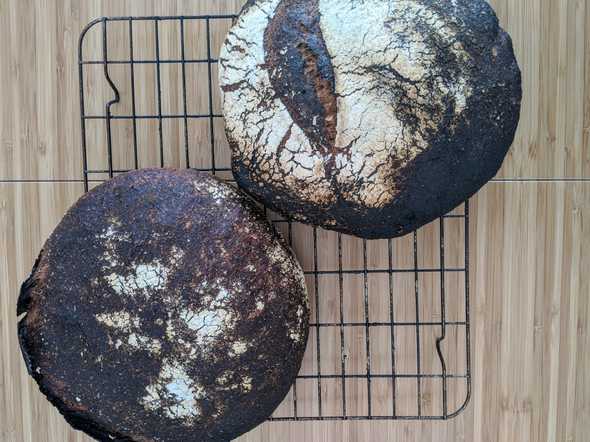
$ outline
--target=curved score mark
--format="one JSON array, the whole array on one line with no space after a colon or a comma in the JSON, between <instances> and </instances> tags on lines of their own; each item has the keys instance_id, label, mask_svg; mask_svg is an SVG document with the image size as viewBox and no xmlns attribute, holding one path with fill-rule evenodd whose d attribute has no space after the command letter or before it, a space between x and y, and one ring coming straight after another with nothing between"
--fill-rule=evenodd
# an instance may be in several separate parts
<instances>
[{"instance_id":1,"label":"curved score mark","mask_svg":"<svg viewBox=\"0 0 590 442\"><path fill-rule=\"evenodd\" d=\"M335 92L335 76L331 59L324 41L320 26L319 0L282 0L275 10L275 14L265 31L264 40L266 66L272 86L293 119L309 139L313 147L325 154L334 152L336 137L337 113L337 98Z\"/></svg>"}]
</instances>

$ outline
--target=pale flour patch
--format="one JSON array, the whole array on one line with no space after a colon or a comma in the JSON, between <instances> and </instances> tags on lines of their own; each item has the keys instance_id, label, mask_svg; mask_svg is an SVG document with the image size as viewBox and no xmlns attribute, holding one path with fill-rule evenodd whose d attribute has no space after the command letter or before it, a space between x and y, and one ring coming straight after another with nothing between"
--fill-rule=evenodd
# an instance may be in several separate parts
<instances>
[{"instance_id":1,"label":"pale flour patch","mask_svg":"<svg viewBox=\"0 0 590 442\"><path fill-rule=\"evenodd\" d=\"M157 339L150 338L141 334L141 321L139 317L131 315L125 310L111 313L105 313L94 316L98 322L105 325L116 332L128 336L123 339L118 338L114 343L111 339L108 343L118 349L124 345L128 345L131 349L148 351L154 354L158 354L161 349L161 342Z\"/></svg>"},{"instance_id":2,"label":"pale flour patch","mask_svg":"<svg viewBox=\"0 0 590 442\"><path fill-rule=\"evenodd\" d=\"M252 386L253 379L249 376L245 376L242 380L241 387L242 385L242 390L246 392L250 392L252 390L253 384Z\"/></svg>"},{"instance_id":3,"label":"pale flour patch","mask_svg":"<svg viewBox=\"0 0 590 442\"><path fill-rule=\"evenodd\" d=\"M213 199L216 204L221 205L225 205L228 199L236 197L236 191L230 186L215 181L197 180L193 182L193 186L195 190L199 193L204 194Z\"/></svg>"},{"instance_id":4,"label":"pale flour patch","mask_svg":"<svg viewBox=\"0 0 590 442\"><path fill-rule=\"evenodd\" d=\"M166 360L163 365L158 377L155 382L146 387L146 394L141 401L145 408L152 411L158 411L162 409L167 416L171 418L180 418L184 419L197 417L202 414L198 402L205 397L205 392L204 388L189 377L184 366L177 362L171 362ZM171 406L168 402L172 402Z\"/></svg>"},{"instance_id":5,"label":"pale flour patch","mask_svg":"<svg viewBox=\"0 0 590 442\"><path fill-rule=\"evenodd\" d=\"M133 327L139 327L140 322L140 318L136 316L132 317L127 311L118 311L111 313L104 313L96 315L97 321L106 325L106 326L124 331L129 331Z\"/></svg>"},{"instance_id":6,"label":"pale flour patch","mask_svg":"<svg viewBox=\"0 0 590 442\"><path fill-rule=\"evenodd\" d=\"M170 250L168 256L171 267L164 266L161 261L157 259L150 263L144 263L136 264L126 276L113 271L111 269L122 265L117 256L116 249L117 243L130 241L130 233L119 231L121 224L119 220L114 217L109 225L102 233L98 235L98 238L104 241L104 245L105 251L103 255L103 260L106 264L102 266L104 272L112 271L104 277L109 284L118 295L135 296L138 291L150 297L150 291L163 289L167 283L169 275L184 256L184 251L177 246L173 246Z\"/></svg>"},{"instance_id":7,"label":"pale flour patch","mask_svg":"<svg viewBox=\"0 0 590 442\"><path fill-rule=\"evenodd\" d=\"M116 273L109 274L105 278L116 293L120 295L135 296L140 293L149 298L152 291L164 289L166 286L171 269L163 265L159 260L156 260L148 264L139 264L132 268L129 275L123 275Z\"/></svg>"},{"instance_id":8,"label":"pale flour patch","mask_svg":"<svg viewBox=\"0 0 590 442\"><path fill-rule=\"evenodd\" d=\"M296 330L291 330L289 334L289 336L293 341L298 342L300 341L302 337L300 332Z\"/></svg>"},{"instance_id":9,"label":"pale flour patch","mask_svg":"<svg viewBox=\"0 0 590 442\"><path fill-rule=\"evenodd\" d=\"M229 371L225 371L222 375L218 377L217 382L217 383L221 385L225 385L229 383L234 373L233 372L228 370Z\"/></svg>"},{"instance_id":10,"label":"pale flour patch","mask_svg":"<svg viewBox=\"0 0 590 442\"><path fill-rule=\"evenodd\" d=\"M230 314L229 312L223 309L213 310L214 311L207 310L195 312L185 309L181 311L180 316L181 320L185 323L188 328L196 332L196 341L200 346L211 342L221 335L223 333L224 327L229 318Z\"/></svg>"},{"instance_id":11,"label":"pale flour patch","mask_svg":"<svg viewBox=\"0 0 590 442\"><path fill-rule=\"evenodd\" d=\"M110 220L110 224L109 225L98 237L104 240L107 241L117 240L120 236L117 233L117 228L120 227L120 222L115 218Z\"/></svg>"},{"instance_id":12,"label":"pale flour patch","mask_svg":"<svg viewBox=\"0 0 590 442\"><path fill-rule=\"evenodd\" d=\"M171 314L169 314L169 319L166 323L166 335L169 340L172 341L176 338L176 328Z\"/></svg>"},{"instance_id":13,"label":"pale flour patch","mask_svg":"<svg viewBox=\"0 0 590 442\"><path fill-rule=\"evenodd\" d=\"M238 356L243 354L247 351L248 347L247 343L240 341L233 343L231 348L232 354Z\"/></svg>"},{"instance_id":14,"label":"pale flour patch","mask_svg":"<svg viewBox=\"0 0 590 442\"><path fill-rule=\"evenodd\" d=\"M305 319L304 316L305 311L303 306L299 306L296 311L297 323L297 327L291 328L289 331L289 335L290 339L298 343L303 339L302 328Z\"/></svg>"},{"instance_id":15,"label":"pale flour patch","mask_svg":"<svg viewBox=\"0 0 590 442\"><path fill-rule=\"evenodd\" d=\"M161 343L158 339L154 339L134 333L131 333L128 338L128 344L135 349L139 349L146 350L152 353L156 354L160 353L161 349Z\"/></svg>"},{"instance_id":16,"label":"pale flour patch","mask_svg":"<svg viewBox=\"0 0 590 442\"><path fill-rule=\"evenodd\" d=\"M229 303L231 297L243 289L238 281L226 286L220 278L210 282L203 281L199 289L201 293L207 293L202 300L202 307L198 309L184 307L180 309L177 317L169 316L166 326L166 334L169 340L178 340L177 336L183 334L182 329L191 331L191 342L184 342L188 356L195 355L206 350L214 341L220 338L235 325L236 317Z\"/></svg>"},{"instance_id":17,"label":"pale flour patch","mask_svg":"<svg viewBox=\"0 0 590 442\"><path fill-rule=\"evenodd\" d=\"M302 306L299 306L296 313L299 323L302 324L303 322L303 320L304 310Z\"/></svg>"},{"instance_id":18,"label":"pale flour patch","mask_svg":"<svg viewBox=\"0 0 590 442\"><path fill-rule=\"evenodd\" d=\"M222 390L240 390L243 392L247 393L251 391L253 387L253 380L251 376L243 375L238 382L231 382L233 377L237 377L234 372L230 371L226 371L217 379L217 383L222 386Z\"/></svg>"},{"instance_id":19,"label":"pale flour patch","mask_svg":"<svg viewBox=\"0 0 590 442\"><path fill-rule=\"evenodd\" d=\"M169 254L170 258L169 258L171 263L175 266L179 264L182 259L184 258L185 254L184 250L176 246L172 246L172 247Z\"/></svg>"},{"instance_id":20,"label":"pale flour patch","mask_svg":"<svg viewBox=\"0 0 590 442\"><path fill-rule=\"evenodd\" d=\"M97 237L104 242L105 251L103 255L103 259L107 264L103 266L103 270L117 266L119 263L116 253L116 247L118 242L126 242L130 240L130 235L125 232L118 232L121 225L120 221L116 218L111 218L108 227Z\"/></svg>"}]
</instances>

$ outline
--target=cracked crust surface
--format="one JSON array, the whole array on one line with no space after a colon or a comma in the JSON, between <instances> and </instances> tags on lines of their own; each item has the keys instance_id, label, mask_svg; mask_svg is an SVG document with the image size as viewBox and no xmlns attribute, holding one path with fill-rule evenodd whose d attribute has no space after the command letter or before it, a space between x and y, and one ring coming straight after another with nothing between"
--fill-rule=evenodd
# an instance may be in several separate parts
<instances>
[{"instance_id":1,"label":"cracked crust surface","mask_svg":"<svg viewBox=\"0 0 590 442\"><path fill-rule=\"evenodd\" d=\"M368 238L400 236L442 215L472 195L497 172L513 140L520 114L521 80L510 38L500 27L492 8L482 0L250 0L230 31L221 52L219 74L226 130L232 151L232 167L238 184L266 205L297 220Z\"/></svg>"},{"instance_id":2,"label":"cracked crust surface","mask_svg":"<svg viewBox=\"0 0 590 442\"><path fill-rule=\"evenodd\" d=\"M23 285L18 304L20 344L29 370L43 392L73 426L103 441L173 442L190 440L228 441L253 428L267 418L286 395L300 367L307 338L309 311L303 272L292 253L253 203L230 186L197 171L145 170L120 176L87 193L72 207L46 243L28 280Z\"/></svg>"}]
</instances>

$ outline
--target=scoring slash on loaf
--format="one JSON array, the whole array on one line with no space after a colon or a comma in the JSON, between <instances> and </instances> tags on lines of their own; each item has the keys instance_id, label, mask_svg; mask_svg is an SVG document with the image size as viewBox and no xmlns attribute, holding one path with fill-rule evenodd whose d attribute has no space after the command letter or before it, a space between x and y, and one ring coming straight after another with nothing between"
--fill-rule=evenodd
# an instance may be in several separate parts
<instances>
[{"instance_id":1,"label":"scoring slash on loaf","mask_svg":"<svg viewBox=\"0 0 590 442\"><path fill-rule=\"evenodd\" d=\"M441 216L467 199L496 174L514 138L520 114L521 78L509 36L500 27L493 9L483 0L249 0L232 28L221 51L219 76L227 135L232 151L232 168L238 184L258 200L293 219L366 238L399 237Z\"/></svg>"},{"instance_id":2,"label":"scoring slash on loaf","mask_svg":"<svg viewBox=\"0 0 590 442\"><path fill-rule=\"evenodd\" d=\"M177 442L192 440L221 442L232 440L267 419L286 395L300 367L307 340L309 312L303 272L288 247L252 202L233 188L208 175L194 171L146 170L120 176L87 193L71 208L46 243L28 280L23 285L18 303L20 345L29 370L43 392L73 426L102 441Z\"/></svg>"}]
</instances>

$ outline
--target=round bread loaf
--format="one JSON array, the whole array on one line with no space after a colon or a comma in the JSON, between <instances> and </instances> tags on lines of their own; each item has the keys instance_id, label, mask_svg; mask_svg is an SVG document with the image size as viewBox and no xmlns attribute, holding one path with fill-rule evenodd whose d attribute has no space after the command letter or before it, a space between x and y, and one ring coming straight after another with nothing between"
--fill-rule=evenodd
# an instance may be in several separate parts
<instances>
[{"instance_id":1,"label":"round bread loaf","mask_svg":"<svg viewBox=\"0 0 590 442\"><path fill-rule=\"evenodd\" d=\"M28 280L23 285L18 303L20 345L29 370L43 392L73 426L102 441L173 442L200 441L228 441L255 427L269 416L288 392L300 367L306 343L309 315L303 272L290 250L250 199L211 176L194 171L146 170L119 176L84 195L66 215L46 243Z\"/></svg>"},{"instance_id":2,"label":"round bread loaf","mask_svg":"<svg viewBox=\"0 0 590 442\"><path fill-rule=\"evenodd\" d=\"M237 182L243 189L266 205L294 219L366 238L399 237L441 216L467 199L496 174L515 136L520 113L521 77L509 36L500 28L493 9L483 0L249 0L231 30L221 51L219 73L227 135L232 151L232 167Z\"/></svg>"}]
</instances>

